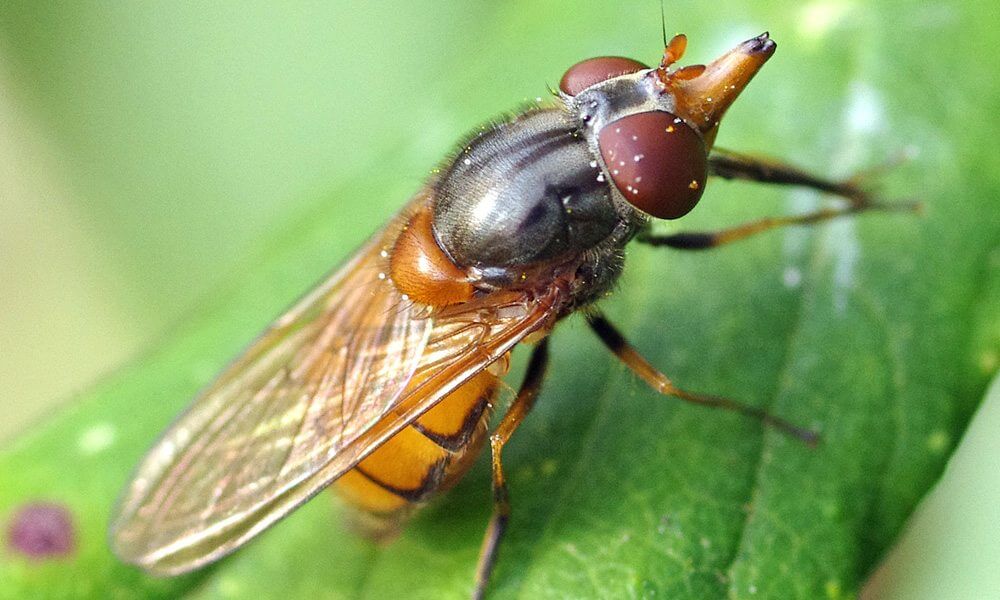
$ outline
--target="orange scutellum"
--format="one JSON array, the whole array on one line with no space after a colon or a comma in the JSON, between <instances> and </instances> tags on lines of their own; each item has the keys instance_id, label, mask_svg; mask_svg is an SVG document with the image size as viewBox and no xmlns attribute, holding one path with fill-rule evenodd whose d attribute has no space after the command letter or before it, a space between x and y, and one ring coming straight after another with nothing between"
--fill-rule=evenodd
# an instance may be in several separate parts
<instances>
[{"instance_id":1,"label":"orange scutellum","mask_svg":"<svg viewBox=\"0 0 1000 600\"><path fill-rule=\"evenodd\" d=\"M676 103L674 112L701 132L709 148L716 135L719 122L728 108L762 66L774 53L776 45L766 32L742 43L708 65L694 65L671 72L669 68L679 57L686 45L686 40L677 41L678 35L668 45L657 73L666 93L673 95Z\"/></svg>"}]
</instances>

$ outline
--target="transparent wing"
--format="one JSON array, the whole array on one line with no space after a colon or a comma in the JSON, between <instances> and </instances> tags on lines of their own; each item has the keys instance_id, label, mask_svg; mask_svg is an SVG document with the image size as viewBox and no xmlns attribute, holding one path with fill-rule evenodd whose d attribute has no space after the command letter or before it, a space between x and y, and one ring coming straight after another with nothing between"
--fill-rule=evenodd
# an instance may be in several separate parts
<instances>
[{"instance_id":1,"label":"transparent wing","mask_svg":"<svg viewBox=\"0 0 1000 600\"><path fill-rule=\"evenodd\" d=\"M552 320L562 298L554 286L546 296L511 295L501 304L475 303L434 313L413 305L390 284L384 249L390 247L396 231L391 227L368 243L352 261L284 315L216 380L170 428L143 460L124 496L111 531L113 549L122 559L159 574L179 574L217 559L236 548L317 493L452 390L502 356L519 341Z\"/></svg>"}]
</instances>

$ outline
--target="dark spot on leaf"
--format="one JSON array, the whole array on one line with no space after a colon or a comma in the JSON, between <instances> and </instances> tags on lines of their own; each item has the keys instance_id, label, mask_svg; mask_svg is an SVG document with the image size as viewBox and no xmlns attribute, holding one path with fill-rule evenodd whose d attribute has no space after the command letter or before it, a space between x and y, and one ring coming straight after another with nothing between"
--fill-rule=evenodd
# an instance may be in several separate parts
<instances>
[{"instance_id":1,"label":"dark spot on leaf","mask_svg":"<svg viewBox=\"0 0 1000 600\"><path fill-rule=\"evenodd\" d=\"M64 556L72 553L75 547L75 530L70 511L60 504L39 502L26 505L15 513L9 524L7 532L7 545L13 551L33 559L41 559Z\"/></svg>"}]
</instances>

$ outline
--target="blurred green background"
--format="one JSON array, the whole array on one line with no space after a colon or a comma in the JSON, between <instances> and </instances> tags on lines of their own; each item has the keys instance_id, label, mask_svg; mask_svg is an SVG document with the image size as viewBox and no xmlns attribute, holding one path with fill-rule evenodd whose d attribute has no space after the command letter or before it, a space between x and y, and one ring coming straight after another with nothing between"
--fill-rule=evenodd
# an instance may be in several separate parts
<instances>
[{"instance_id":1,"label":"blurred green background","mask_svg":"<svg viewBox=\"0 0 1000 600\"><path fill-rule=\"evenodd\" d=\"M0 8L0 388L0 440L16 436L99 379L156 348L190 322L190 315L225 302L227 295L317 213L334 211L352 227L334 246L345 249L359 242L414 190L462 131L544 93L568 65L593 54L630 54L654 62L661 37L657 2L447 2L424 0L399 3L52 3L7 1ZM994 10L987 2L886 2L874 7L846 0L698 3L673 1L667 3L667 30L689 33L691 61L707 60L744 38L770 29L780 49L722 132L724 144L793 157L808 166L844 171L877 161L883 151L914 143L923 155L955 166L965 153L992 152L980 141L997 139L998 123L977 118L1000 108L997 78L955 65L956 81L927 81L952 114L968 114L968 136L956 140L908 127L907 108L924 100L893 95L893 78L921 78L918 58L896 71L892 57L936 52L944 45L975 64L1000 35L974 24ZM978 426L949 475L962 478L920 516L931 524L913 532L925 554L907 554L870 594L902 597L967 598L1000 591L998 576L982 565L982 556L1000 556L1000 539L982 534L1000 526L996 505L969 504L969 489L997 489L995 418L992 426ZM984 378L997 369L998 305L986 302L979 368ZM840 112L852 101L857 126L881 141L877 150L842 143ZM1000 255L995 249L982 266L985 281L995 281ZM997 172L963 173L994 190ZM955 582L930 594L919 577ZM985 524L970 531L940 526L944 522ZM953 547L946 564L933 552ZM929 177L937 165L918 161ZM957 545L956 536L979 541ZM759 139L756 122L770 137Z\"/></svg>"}]
</instances>

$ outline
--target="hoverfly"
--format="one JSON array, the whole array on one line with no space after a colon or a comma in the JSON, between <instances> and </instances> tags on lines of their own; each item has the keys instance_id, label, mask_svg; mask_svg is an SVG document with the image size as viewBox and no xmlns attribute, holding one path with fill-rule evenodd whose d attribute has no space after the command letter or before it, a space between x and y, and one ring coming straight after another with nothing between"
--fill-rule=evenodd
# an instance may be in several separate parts
<instances>
[{"instance_id":1,"label":"hoverfly","mask_svg":"<svg viewBox=\"0 0 1000 600\"><path fill-rule=\"evenodd\" d=\"M661 62L652 68L630 58L602 57L582 61L565 72L552 105L531 108L471 135L385 228L375 234L348 262L284 314L209 386L149 452L126 489L110 531L115 554L156 575L187 573L232 552L331 484L360 512L375 535L396 531L410 512L463 477L488 439L491 451L494 506L477 567L474 597L483 596L510 511L501 451L537 399L548 361L547 335L560 320L579 310L610 351L657 391L689 401L739 411L809 442L815 435L750 406L683 390L645 360L592 304L609 293L621 271L628 241L690 250L715 247L784 225L812 223L865 210L900 207L875 202L856 181L833 182L786 165L712 148L722 116L777 47L766 33L743 42L710 64L674 68L687 47L682 34L667 43ZM710 175L809 187L847 199L843 206L790 217L769 218L714 232L654 235L647 229L651 219L677 219L696 207ZM488 421L514 346L535 343L523 384L492 433Z\"/></svg>"}]
</instances>

